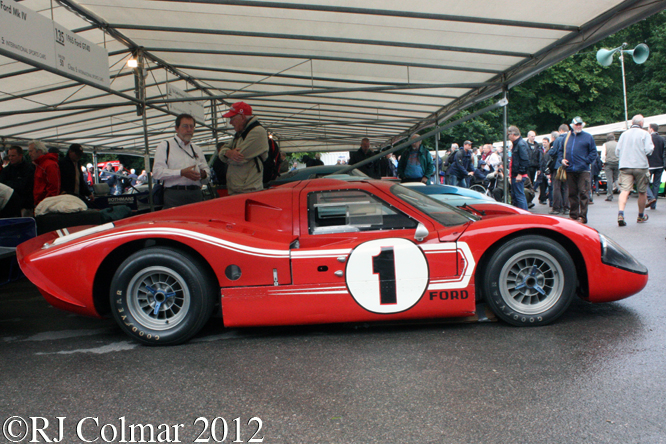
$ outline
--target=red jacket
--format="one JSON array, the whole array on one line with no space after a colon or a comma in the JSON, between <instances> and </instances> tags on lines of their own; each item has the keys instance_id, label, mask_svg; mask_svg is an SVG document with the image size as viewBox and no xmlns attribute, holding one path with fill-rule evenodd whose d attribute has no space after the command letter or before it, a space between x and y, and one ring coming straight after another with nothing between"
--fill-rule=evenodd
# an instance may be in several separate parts
<instances>
[{"instance_id":1,"label":"red jacket","mask_svg":"<svg viewBox=\"0 0 666 444\"><path fill-rule=\"evenodd\" d=\"M34 199L34 205L36 206L44 199L48 197L56 196L60 194L60 170L58 164L58 155L55 153L46 153L33 162L36 165L34 177L34 187L33 191Z\"/></svg>"}]
</instances>

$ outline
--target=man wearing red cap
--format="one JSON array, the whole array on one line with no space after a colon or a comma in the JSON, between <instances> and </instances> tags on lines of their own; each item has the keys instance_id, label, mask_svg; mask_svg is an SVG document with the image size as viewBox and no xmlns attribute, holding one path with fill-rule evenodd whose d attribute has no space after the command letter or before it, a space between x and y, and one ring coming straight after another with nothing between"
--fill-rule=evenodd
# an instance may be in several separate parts
<instances>
[{"instance_id":1,"label":"man wearing red cap","mask_svg":"<svg viewBox=\"0 0 666 444\"><path fill-rule=\"evenodd\" d=\"M267 132L261 125L256 116L252 116L252 108L244 102L238 102L233 104L229 111L223 117L228 118L236 133L233 140L222 147L219 152L219 159L228 164L227 175L227 188L230 195L263 190L263 162L268 156L268 139Z\"/></svg>"}]
</instances>

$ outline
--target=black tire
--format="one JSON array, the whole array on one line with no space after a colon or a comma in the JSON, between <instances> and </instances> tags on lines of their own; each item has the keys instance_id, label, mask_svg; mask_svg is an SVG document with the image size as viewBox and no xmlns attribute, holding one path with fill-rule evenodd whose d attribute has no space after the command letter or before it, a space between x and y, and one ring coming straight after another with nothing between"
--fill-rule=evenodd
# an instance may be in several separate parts
<instances>
[{"instance_id":1,"label":"black tire","mask_svg":"<svg viewBox=\"0 0 666 444\"><path fill-rule=\"evenodd\" d=\"M530 326L545 325L555 320L563 314L572 301L576 286L576 271L573 261L568 253L560 244L546 237L535 235L531 235L514 239L501 246L492 256L484 272L482 285L486 302L497 316L508 323L517 326Z\"/></svg>"},{"instance_id":2,"label":"black tire","mask_svg":"<svg viewBox=\"0 0 666 444\"><path fill-rule=\"evenodd\" d=\"M122 330L135 340L147 345L170 345L182 343L188 340L201 329L211 316L218 292L216 283L197 259L182 251L165 247L151 247L137 252L128 257L118 268L112 280L110 290L111 311Z\"/></svg>"},{"instance_id":3,"label":"black tire","mask_svg":"<svg viewBox=\"0 0 666 444\"><path fill-rule=\"evenodd\" d=\"M470 190L478 192L485 195L486 193L487 195L487 189L483 186L479 184L475 184L470 186Z\"/></svg>"}]
</instances>

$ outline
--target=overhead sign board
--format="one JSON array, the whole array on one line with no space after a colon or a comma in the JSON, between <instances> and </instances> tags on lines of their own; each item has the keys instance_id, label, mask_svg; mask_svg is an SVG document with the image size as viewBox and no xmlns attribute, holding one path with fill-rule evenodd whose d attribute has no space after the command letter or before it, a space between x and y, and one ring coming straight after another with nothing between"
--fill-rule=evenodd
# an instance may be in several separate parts
<instances>
[{"instance_id":1,"label":"overhead sign board","mask_svg":"<svg viewBox=\"0 0 666 444\"><path fill-rule=\"evenodd\" d=\"M108 60L108 52L103 48L78 35L36 12L31 10L12 0L0 0L0 52L12 58L12 54L42 65L47 65L70 75L108 88L110 86Z\"/></svg>"},{"instance_id":2,"label":"overhead sign board","mask_svg":"<svg viewBox=\"0 0 666 444\"><path fill-rule=\"evenodd\" d=\"M0 0L0 47L7 52L29 59L38 63L55 66L55 56L53 36L53 22L45 17L11 0Z\"/></svg>"},{"instance_id":3,"label":"overhead sign board","mask_svg":"<svg viewBox=\"0 0 666 444\"><path fill-rule=\"evenodd\" d=\"M201 124L205 124L205 108L202 101L192 100L187 100L189 101L168 102L168 109L172 112L178 114L186 113L191 115L194 117L195 121ZM167 99L193 99L195 98L184 91L170 84L167 84Z\"/></svg>"},{"instance_id":4,"label":"overhead sign board","mask_svg":"<svg viewBox=\"0 0 666 444\"><path fill-rule=\"evenodd\" d=\"M53 21L53 27L55 39L55 43L56 69L105 87L110 87L108 59L108 53L106 49L90 42L58 24Z\"/></svg>"}]
</instances>

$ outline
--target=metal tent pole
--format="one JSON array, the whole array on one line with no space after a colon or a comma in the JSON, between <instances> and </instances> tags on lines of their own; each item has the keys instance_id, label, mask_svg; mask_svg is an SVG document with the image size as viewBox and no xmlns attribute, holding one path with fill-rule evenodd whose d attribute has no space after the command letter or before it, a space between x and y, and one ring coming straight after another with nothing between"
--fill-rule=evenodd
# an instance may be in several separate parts
<instances>
[{"instance_id":1,"label":"metal tent pole","mask_svg":"<svg viewBox=\"0 0 666 444\"><path fill-rule=\"evenodd\" d=\"M440 184L440 175L439 177L440 165L439 147L438 143L440 134L439 132L435 137L435 155L436 159L435 160L436 171L435 172L436 184ZM438 123L436 123L437 127Z\"/></svg>"},{"instance_id":2,"label":"metal tent pole","mask_svg":"<svg viewBox=\"0 0 666 444\"><path fill-rule=\"evenodd\" d=\"M142 51L138 51L138 65L135 69L135 77L138 81L138 95L141 102L141 111L143 127L144 144L145 148L144 155L144 166L147 174L148 182L148 195L150 210L152 212L154 211L152 170L150 164L150 158L148 132L146 110L146 94L144 70L144 65L146 61Z\"/></svg>"},{"instance_id":3,"label":"metal tent pole","mask_svg":"<svg viewBox=\"0 0 666 444\"><path fill-rule=\"evenodd\" d=\"M99 184L99 175L98 166L97 168L98 161L96 149L93 149L92 155L93 161L94 175L93 180L94 184Z\"/></svg>"},{"instance_id":4,"label":"metal tent pole","mask_svg":"<svg viewBox=\"0 0 666 444\"><path fill-rule=\"evenodd\" d=\"M211 102L211 114L212 126L213 136L215 139L215 143L216 149L219 142L218 121L217 110L216 99L212 99Z\"/></svg>"},{"instance_id":5,"label":"metal tent pole","mask_svg":"<svg viewBox=\"0 0 666 444\"><path fill-rule=\"evenodd\" d=\"M503 199L504 203L508 203L508 150L507 141L508 119L508 106L505 106L503 110L503 157L502 155L503 163L503 168L504 172L503 177L503 184L504 188ZM507 91L506 86L503 94L505 102L507 99Z\"/></svg>"},{"instance_id":6,"label":"metal tent pole","mask_svg":"<svg viewBox=\"0 0 666 444\"><path fill-rule=\"evenodd\" d=\"M623 88L624 106L625 118L625 128L629 130L628 119L628 118L627 95L626 90L625 69L624 64L624 51L620 51L620 56L619 56L621 63L622 76Z\"/></svg>"}]
</instances>

